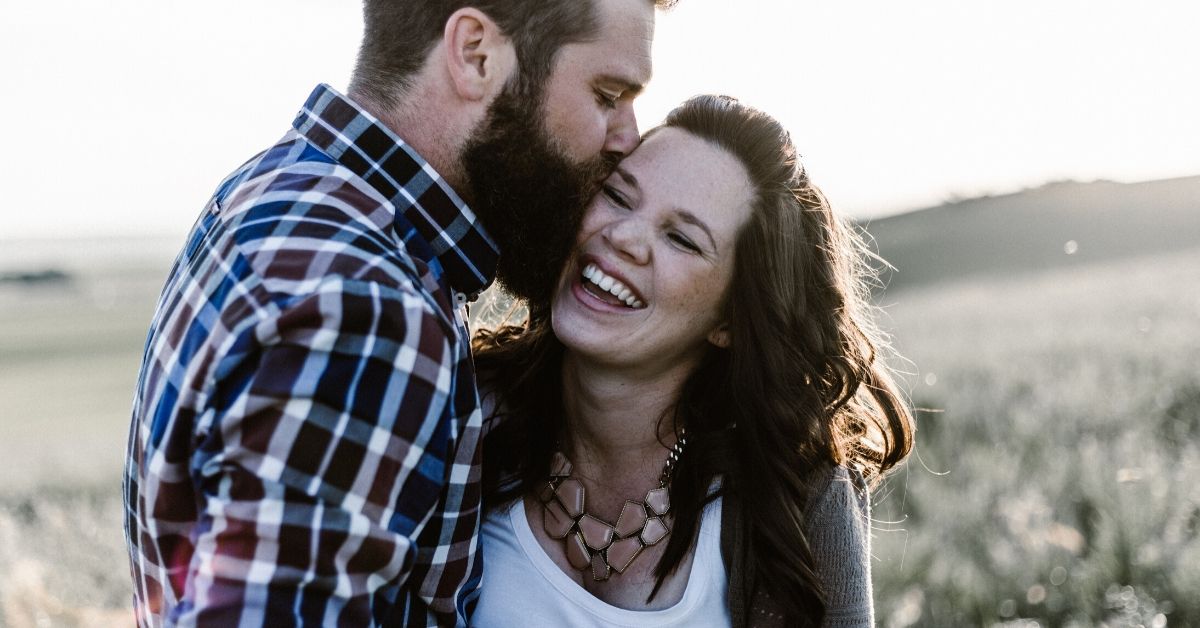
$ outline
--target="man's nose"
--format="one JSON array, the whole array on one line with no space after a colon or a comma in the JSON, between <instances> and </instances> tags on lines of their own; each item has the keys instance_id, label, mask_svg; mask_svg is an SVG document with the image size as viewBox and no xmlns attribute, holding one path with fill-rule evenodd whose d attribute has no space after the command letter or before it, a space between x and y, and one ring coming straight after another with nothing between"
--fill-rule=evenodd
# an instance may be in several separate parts
<instances>
[{"instance_id":1,"label":"man's nose","mask_svg":"<svg viewBox=\"0 0 1200 628\"><path fill-rule=\"evenodd\" d=\"M619 154L623 156L629 154L639 144L640 137L635 113L631 102L623 102L618 107L617 114L611 119L604 149L605 151Z\"/></svg>"}]
</instances>

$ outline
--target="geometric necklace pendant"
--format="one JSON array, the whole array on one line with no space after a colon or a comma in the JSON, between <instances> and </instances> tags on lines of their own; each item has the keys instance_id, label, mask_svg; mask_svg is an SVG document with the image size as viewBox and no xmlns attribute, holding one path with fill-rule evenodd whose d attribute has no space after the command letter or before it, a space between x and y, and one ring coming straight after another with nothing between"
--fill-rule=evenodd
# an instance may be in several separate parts
<instances>
[{"instance_id":1,"label":"geometric necklace pendant","mask_svg":"<svg viewBox=\"0 0 1200 628\"><path fill-rule=\"evenodd\" d=\"M671 524L668 481L687 439L682 435L672 448L660 479L660 486L647 492L641 501L627 499L616 522L611 523L586 512L586 489L579 480L571 477L573 466L564 454L556 452L552 461L550 476L536 495L543 506L543 525L548 536L564 542L566 557L573 568L581 571L590 570L595 581L607 581L613 572L624 573L645 548L656 545L669 535Z\"/></svg>"}]
</instances>

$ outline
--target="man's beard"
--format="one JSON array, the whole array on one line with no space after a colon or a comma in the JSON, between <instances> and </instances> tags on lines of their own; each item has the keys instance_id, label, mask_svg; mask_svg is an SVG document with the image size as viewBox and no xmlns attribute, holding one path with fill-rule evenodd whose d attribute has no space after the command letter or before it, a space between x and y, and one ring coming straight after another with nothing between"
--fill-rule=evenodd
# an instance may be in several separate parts
<instances>
[{"instance_id":1,"label":"man's beard","mask_svg":"<svg viewBox=\"0 0 1200 628\"><path fill-rule=\"evenodd\" d=\"M620 155L606 153L581 164L575 163L562 154L545 130L540 103L540 94L521 96L510 85L490 105L487 116L463 148L463 165L472 194L471 206L499 247L501 253L497 269L497 280L508 293L526 300L533 310L548 307L564 265L573 250L584 209L602 181L615 167Z\"/></svg>"}]
</instances>

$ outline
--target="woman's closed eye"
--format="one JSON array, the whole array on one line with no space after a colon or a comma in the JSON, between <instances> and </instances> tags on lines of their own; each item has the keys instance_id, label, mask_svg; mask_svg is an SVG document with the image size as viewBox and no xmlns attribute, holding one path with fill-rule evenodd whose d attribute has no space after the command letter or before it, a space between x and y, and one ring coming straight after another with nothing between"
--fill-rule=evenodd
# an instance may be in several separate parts
<instances>
[{"instance_id":1,"label":"woman's closed eye","mask_svg":"<svg viewBox=\"0 0 1200 628\"><path fill-rule=\"evenodd\" d=\"M628 201L614 186L607 184L603 184L601 189L602 193L610 202L619 207L626 209L631 209Z\"/></svg>"},{"instance_id":2,"label":"woman's closed eye","mask_svg":"<svg viewBox=\"0 0 1200 628\"><path fill-rule=\"evenodd\" d=\"M699 254L704 251L690 239L684 235L678 232L670 232L668 235L668 239L677 246L691 253Z\"/></svg>"}]
</instances>

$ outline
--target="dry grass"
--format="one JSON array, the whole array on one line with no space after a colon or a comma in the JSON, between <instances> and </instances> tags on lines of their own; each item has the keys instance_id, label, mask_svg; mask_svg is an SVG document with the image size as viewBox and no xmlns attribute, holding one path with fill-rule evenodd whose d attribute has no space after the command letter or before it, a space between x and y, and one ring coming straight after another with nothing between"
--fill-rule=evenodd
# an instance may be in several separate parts
<instances>
[{"instance_id":1,"label":"dry grass","mask_svg":"<svg viewBox=\"0 0 1200 628\"><path fill-rule=\"evenodd\" d=\"M1119 626L1200 625L1200 482L1200 333L1200 252L977 285L944 286L889 295L891 322L900 350L912 360L914 402L939 412L922 412L917 456L876 495L876 601L882 626L1039 625ZM121 529L120 476L131 394L145 329L162 274L163 270L85 275L67 291L0 291L0 456L7 470L0 486L0 626L101 626L130 624L128 570Z\"/></svg>"},{"instance_id":2,"label":"dry grass","mask_svg":"<svg viewBox=\"0 0 1200 628\"><path fill-rule=\"evenodd\" d=\"M0 458L6 467L0 483L0 627L131 625L129 570L122 536L120 482L131 400L145 332L165 270L160 254L151 266L135 254L130 262L118 265L68 264L73 280L65 284L38 286L0 285Z\"/></svg>"},{"instance_id":3,"label":"dry grass","mask_svg":"<svg viewBox=\"0 0 1200 628\"><path fill-rule=\"evenodd\" d=\"M877 603L884 626L1032 625L1183 626L1200 625L1200 489L1194 480L1200 473L1200 307L1200 254L1192 253L977 285L965 284L890 295L893 328L902 352L912 360L913 401L922 409L917 454L876 498Z\"/></svg>"},{"instance_id":4,"label":"dry grass","mask_svg":"<svg viewBox=\"0 0 1200 628\"><path fill-rule=\"evenodd\" d=\"M62 488L40 487L34 494L0 497L0 625L15 628L50 626L100 626L129 625L133 619L129 603L129 571L121 535L121 505L119 492L101 488Z\"/></svg>"}]
</instances>

